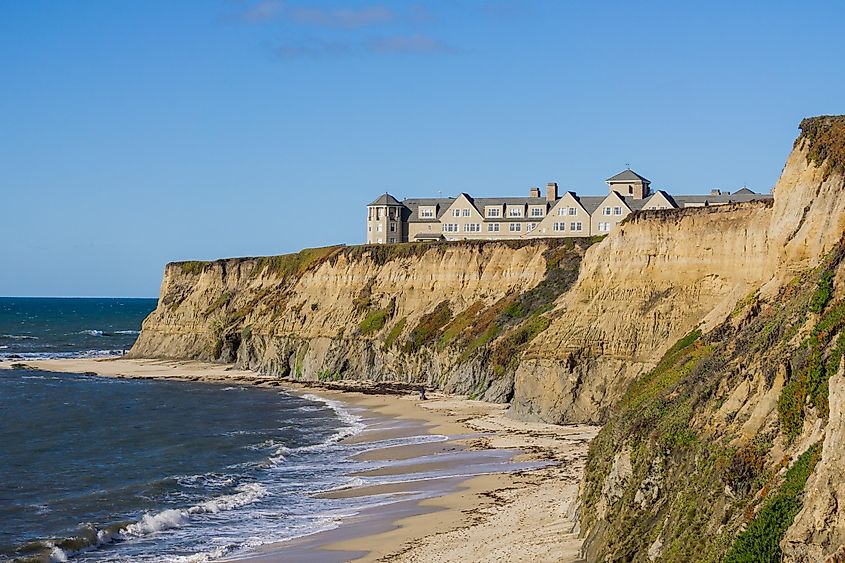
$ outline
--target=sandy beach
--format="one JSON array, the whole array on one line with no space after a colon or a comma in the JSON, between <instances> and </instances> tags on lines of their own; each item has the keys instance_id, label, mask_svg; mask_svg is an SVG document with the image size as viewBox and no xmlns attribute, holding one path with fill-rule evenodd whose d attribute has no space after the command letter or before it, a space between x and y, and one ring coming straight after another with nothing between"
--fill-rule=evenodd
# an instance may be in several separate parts
<instances>
[{"instance_id":1,"label":"sandy beach","mask_svg":"<svg viewBox=\"0 0 845 563\"><path fill-rule=\"evenodd\" d=\"M422 432L444 436L442 441L388 448L376 448L358 455L363 459L387 462L361 476L398 476L398 483L325 492L335 497L401 493L410 486L400 479L404 475L448 473L448 477L427 479L414 483L414 489L428 491L429 499L393 503L389 509L356 515L338 528L286 542L268 545L237 560L254 562L284 561L578 561L580 546L576 515L578 485L589 443L599 428L590 426L557 426L511 420L504 405L469 400L464 397L431 393L425 402L412 392L395 390L382 394L383 388L366 382L337 382L327 386L302 384L216 364L160 360L92 359L25 361L28 367L42 370L93 374L112 377L173 379L215 383L234 383L278 387L296 393L312 393L347 404L368 419L368 429L348 440L377 442L398 435ZM524 464L524 468L502 473L487 469L507 463ZM9 368L13 362L3 362L0 368Z\"/></svg>"}]
</instances>

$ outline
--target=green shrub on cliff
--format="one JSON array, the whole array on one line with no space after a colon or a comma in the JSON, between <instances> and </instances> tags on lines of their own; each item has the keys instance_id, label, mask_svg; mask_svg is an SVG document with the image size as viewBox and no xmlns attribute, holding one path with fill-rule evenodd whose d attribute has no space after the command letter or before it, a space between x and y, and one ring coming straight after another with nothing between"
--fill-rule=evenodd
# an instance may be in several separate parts
<instances>
[{"instance_id":1,"label":"green shrub on cliff","mask_svg":"<svg viewBox=\"0 0 845 563\"><path fill-rule=\"evenodd\" d=\"M385 308L376 310L369 313L359 325L360 334L363 336L369 335L380 331L385 325L388 319L393 316L395 309L395 301L391 300L389 304Z\"/></svg>"},{"instance_id":2,"label":"green shrub on cliff","mask_svg":"<svg viewBox=\"0 0 845 563\"><path fill-rule=\"evenodd\" d=\"M840 300L829 306L822 305L824 311L811 331L810 335L796 352L792 362L795 369L792 378L786 382L778 400L778 415L781 429L791 443L802 431L807 403L812 404L819 416L827 417L829 412L828 395L828 380L838 369L845 345L845 300ZM819 288L827 285L826 272L820 277ZM836 334L838 336L832 349L828 346Z\"/></svg>"},{"instance_id":3,"label":"green shrub on cliff","mask_svg":"<svg viewBox=\"0 0 845 563\"><path fill-rule=\"evenodd\" d=\"M392 327L385 339L382 347L386 350L392 348L403 331L405 327L407 322L407 318L403 317Z\"/></svg>"},{"instance_id":4,"label":"green shrub on cliff","mask_svg":"<svg viewBox=\"0 0 845 563\"><path fill-rule=\"evenodd\" d=\"M807 151L807 160L817 166L824 166L824 178L827 179L832 172L845 173L845 116L818 116L802 120L800 124L801 134L795 142L795 146L803 146Z\"/></svg>"},{"instance_id":5,"label":"green shrub on cliff","mask_svg":"<svg viewBox=\"0 0 845 563\"><path fill-rule=\"evenodd\" d=\"M422 317L417 326L412 330L404 347L405 352L410 353L417 352L422 346L435 340L443 327L452 319L452 313L448 301L443 300L430 313Z\"/></svg>"},{"instance_id":6,"label":"green shrub on cliff","mask_svg":"<svg viewBox=\"0 0 845 563\"><path fill-rule=\"evenodd\" d=\"M819 279L817 291L813 295L810 305L810 310L815 313L821 313L831 298L833 293L833 271L827 268Z\"/></svg>"},{"instance_id":7,"label":"green shrub on cliff","mask_svg":"<svg viewBox=\"0 0 845 563\"><path fill-rule=\"evenodd\" d=\"M821 443L819 442L804 452L787 472L783 483L775 493L768 497L755 517L745 530L738 535L733 545L724 558L725 563L778 563L783 559L779 543L801 508L800 497L805 487L807 480L821 457Z\"/></svg>"}]
</instances>

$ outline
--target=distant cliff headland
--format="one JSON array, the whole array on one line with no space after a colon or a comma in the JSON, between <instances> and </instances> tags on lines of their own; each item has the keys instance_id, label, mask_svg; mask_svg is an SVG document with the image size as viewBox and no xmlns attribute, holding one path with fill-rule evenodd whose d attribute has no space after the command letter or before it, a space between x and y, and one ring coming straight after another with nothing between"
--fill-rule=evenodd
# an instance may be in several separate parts
<instances>
[{"instance_id":1,"label":"distant cliff headland","mask_svg":"<svg viewBox=\"0 0 845 563\"><path fill-rule=\"evenodd\" d=\"M131 356L218 360L297 380L370 379L419 383L492 401L510 402L515 416L558 423L599 422L605 427L593 443L581 490L581 521L587 560L821 561L845 555L845 462L845 377L842 366L845 330L845 117L806 118L774 191L774 200L698 208L633 213L605 238L415 244L311 249L287 256L176 263L166 266L158 307L146 321Z\"/></svg>"}]
</instances>

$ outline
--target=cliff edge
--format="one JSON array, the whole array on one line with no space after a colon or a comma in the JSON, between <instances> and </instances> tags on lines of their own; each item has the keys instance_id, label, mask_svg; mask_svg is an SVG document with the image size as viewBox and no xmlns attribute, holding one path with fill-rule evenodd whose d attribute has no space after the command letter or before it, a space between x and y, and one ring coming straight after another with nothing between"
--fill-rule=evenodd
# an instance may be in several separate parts
<instances>
[{"instance_id":1,"label":"cliff edge","mask_svg":"<svg viewBox=\"0 0 845 563\"><path fill-rule=\"evenodd\" d=\"M656 364L631 379L609 409L608 421L592 444L581 490L581 525L585 536L584 553L589 561L841 561L845 555L845 522L840 515L843 443L842 360L845 349L845 206L845 117L822 117L806 119L774 191L774 206L749 224L765 246L745 281L750 292L732 305L721 303L698 322L678 323L678 330L661 349ZM584 271L567 299L585 282L587 255ZM551 337L554 325L542 337Z\"/></svg>"}]
</instances>

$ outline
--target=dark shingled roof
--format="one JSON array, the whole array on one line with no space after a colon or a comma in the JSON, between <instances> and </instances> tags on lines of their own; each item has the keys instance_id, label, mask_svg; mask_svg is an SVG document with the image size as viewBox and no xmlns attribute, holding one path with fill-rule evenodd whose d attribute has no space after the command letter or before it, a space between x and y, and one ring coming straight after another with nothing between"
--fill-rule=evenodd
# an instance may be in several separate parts
<instances>
[{"instance_id":1,"label":"dark shingled roof","mask_svg":"<svg viewBox=\"0 0 845 563\"><path fill-rule=\"evenodd\" d=\"M391 195L386 192L381 196L379 197L371 203L370 202L369 206L380 205L402 205L399 201Z\"/></svg>"},{"instance_id":2,"label":"dark shingled roof","mask_svg":"<svg viewBox=\"0 0 845 563\"><path fill-rule=\"evenodd\" d=\"M454 198L414 198L412 199L407 199L402 202L410 211L409 221L414 222L437 222L445 213L449 206L454 202ZM436 206L436 214L434 218L420 218L418 212L420 206Z\"/></svg>"},{"instance_id":3,"label":"dark shingled roof","mask_svg":"<svg viewBox=\"0 0 845 563\"><path fill-rule=\"evenodd\" d=\"M642 181L646 183L650 183L650 181L644 177L636 173L630 169L627 169L606 180L608 182L614 182L637 181Z\"/></svg>"},{"instance_id":4,"label":"dark shingled roof","mask_svg":"<svg viewBox=\"0 0 845 563\"><path fill-rule=\"evenodd\" d=\"M772 194L758 194L746 189L742 189L733 194L724 193L720 195L677 195L673 197L677 204L681 207L700 205L715 205L772 199Z\"/></svg>"}]
</instances>

